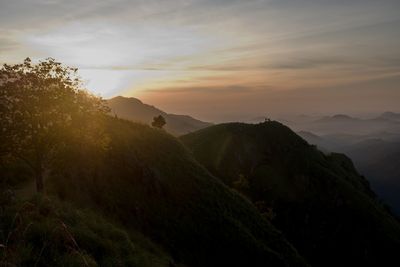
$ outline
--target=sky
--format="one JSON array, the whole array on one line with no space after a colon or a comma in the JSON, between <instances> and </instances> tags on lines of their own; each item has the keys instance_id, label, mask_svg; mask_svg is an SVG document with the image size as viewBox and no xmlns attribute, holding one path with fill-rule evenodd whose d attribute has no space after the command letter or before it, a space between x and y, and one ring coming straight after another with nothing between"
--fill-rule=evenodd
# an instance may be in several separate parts
<instances>
[{"instance_id":1,"label":"sky","mask_svg":"<svg viewBox=\"0 0 400 267\"><path fill-rule=\"evenodd\" d=\"M90 91L105 98L120 95L137 98L171 113L188 114L209 121L241 120L259 116L278 116L294 114L324 115L337 113L360 114L371 114L389 110L400 112L400 0L167 0L67 0L0 0L0 63L18 63L28 56L37 61L48 57L52 57L66 64L80 69L80 73Z\"/></svg>"}]
</instances>

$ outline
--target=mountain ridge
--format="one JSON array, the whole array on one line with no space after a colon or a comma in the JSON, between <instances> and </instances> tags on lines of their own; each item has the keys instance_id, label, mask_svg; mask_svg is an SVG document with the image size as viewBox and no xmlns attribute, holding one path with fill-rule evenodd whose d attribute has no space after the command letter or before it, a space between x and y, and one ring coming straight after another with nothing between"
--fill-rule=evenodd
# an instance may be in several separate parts
<instances>
[{"instance_id":1,"label":"mountain ridge","mask_svg":"<svg viewBox=\"0 0 400 267\"><path fill-rule=\"evenodd\" d=\"M212 123L200 121L188 115L172 114L166 112L161 110L154 106L144 103L140 100L136 98L132 97L126 98L128 97L118 96L113 98L106 100L107 105L111 108L111 113L121 118L129 120L146 124L150 124L155 116L162 115L166 120L165 129L172 134L177 136L201 129L202 128L212 125Z\"/></svg>"}]
</instances>

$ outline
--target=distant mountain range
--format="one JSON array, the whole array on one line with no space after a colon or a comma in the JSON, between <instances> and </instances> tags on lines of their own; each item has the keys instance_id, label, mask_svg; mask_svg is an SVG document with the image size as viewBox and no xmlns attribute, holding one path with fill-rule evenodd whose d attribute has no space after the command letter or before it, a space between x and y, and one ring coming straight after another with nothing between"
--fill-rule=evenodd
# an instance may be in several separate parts
<instances>
[{"instance_id":1,"label":"distant mountain range","mask_svg":"<svg viewBox=\"0 0 400 267\"><path fill-rule=\"evenodd\" d=\"M380 116L377 118L382 119L383 119L395 121L399 121L400 123L400 113L388 112L383 113L381 116Z\"/></svg>"},{"instance_id":2,"label":"distant mountain range","mask_svg":"<svg viewBox=\"0 0 400 267\"><path fill-rule=\"evenodd\" d=\"M169 114L151 105L145 104L138 99L131 97L129 98L125 97L120 96L107 100L107 104L111 109L113 114L114 114L121 118L130 120L136 122L147 124L151 124L155 116L162 115L166 120L165 129L170 133L177 136L195 131L212 125L211 123L198 120L190 116L186 115Z\"/></svg>"},{"instance_id":3,"label":"distant mountain range","mask_svg":"<svg viewBox=\"0 0 400 267\"><path fill-rule=\"evenodd\" d=\"M356 121L360 121L360 119L356 118L343 114L338 114L331 116L327 116L320 119L315 122L318 122L323 123L340 122Z\"/></svg>"},{"instance_id":4,"label":"distant mountain range","mask_svg":"<svg viewBox=\"0 0 400 267\"><path fill-rule=\"evenodd\" d=\"M386 132L387 133L393 133L400 134L400 114L390 112L386 112L372 119L363 119L341 114L310 120L299 119L299 120L294 119L290 121L285 121L291 128L297 131L306 131L321 135L343 133L355 135L368 135Z\"/></svg>"}]
</instances>

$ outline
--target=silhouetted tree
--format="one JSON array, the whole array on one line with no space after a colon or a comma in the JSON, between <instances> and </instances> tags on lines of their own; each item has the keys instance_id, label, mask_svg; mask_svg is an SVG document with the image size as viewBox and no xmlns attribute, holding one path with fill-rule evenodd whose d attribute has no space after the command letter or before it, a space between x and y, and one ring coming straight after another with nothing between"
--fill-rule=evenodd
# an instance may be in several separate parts
<instances>
[{"instance_id":1,"label":"silhouetted tree","mask_svg":"<svg viewBox=\"0 0 400 267\"><path fill-rule=\"evenodd\" d=\"M81 81L77 74L77 69L64 66L60 63L50 58L33 65L28 57L22 64L10 65L4 64L0 71L0 108L1 134L0 155L2 159L15 157L24 161L32 170L35 176L37 192L42 192L44 188L43 179L49 163L57 149L65 145L66 138L74 135L78 138L85 138L85 133L89 132L93 126L94 117L100 114L105 114L108 110L101 99L94 96L81 89Z\"/></svg>"},{"instance_id":2,"label":"silhouetted tree","mask_svg":"<svg viewBox=\"0 0 400 267\"><path fill-rule=\"evenodd\" d=\"M161 115L157 116L153 118L152 126L158 128L163 128L163 127L166 123L165 118Z\"/></svg>"}]
</instances>

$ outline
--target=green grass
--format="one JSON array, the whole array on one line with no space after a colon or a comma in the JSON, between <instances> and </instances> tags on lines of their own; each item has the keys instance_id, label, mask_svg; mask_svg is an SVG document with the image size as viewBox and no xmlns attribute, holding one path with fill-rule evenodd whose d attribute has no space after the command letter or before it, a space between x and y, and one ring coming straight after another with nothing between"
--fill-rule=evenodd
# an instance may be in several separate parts
<instances>
[{"instance_id":1,"label":"green grass","mask_svg":"<svg viewBox=\"0 0 400 267\"><path fill-rule=\"evenodd\" d=\"M138 234L130 234L124 230L108 222L100 216L88 210L77 209L65 203L60 202L53 198L37 196L30 201L11 203L4 209L1 215L0 241L3 246L0 256L1 266L118 266L141 266L145 267L158 266L168 266L169 257L148 240Z\"/></svg>"}]
</instances>

